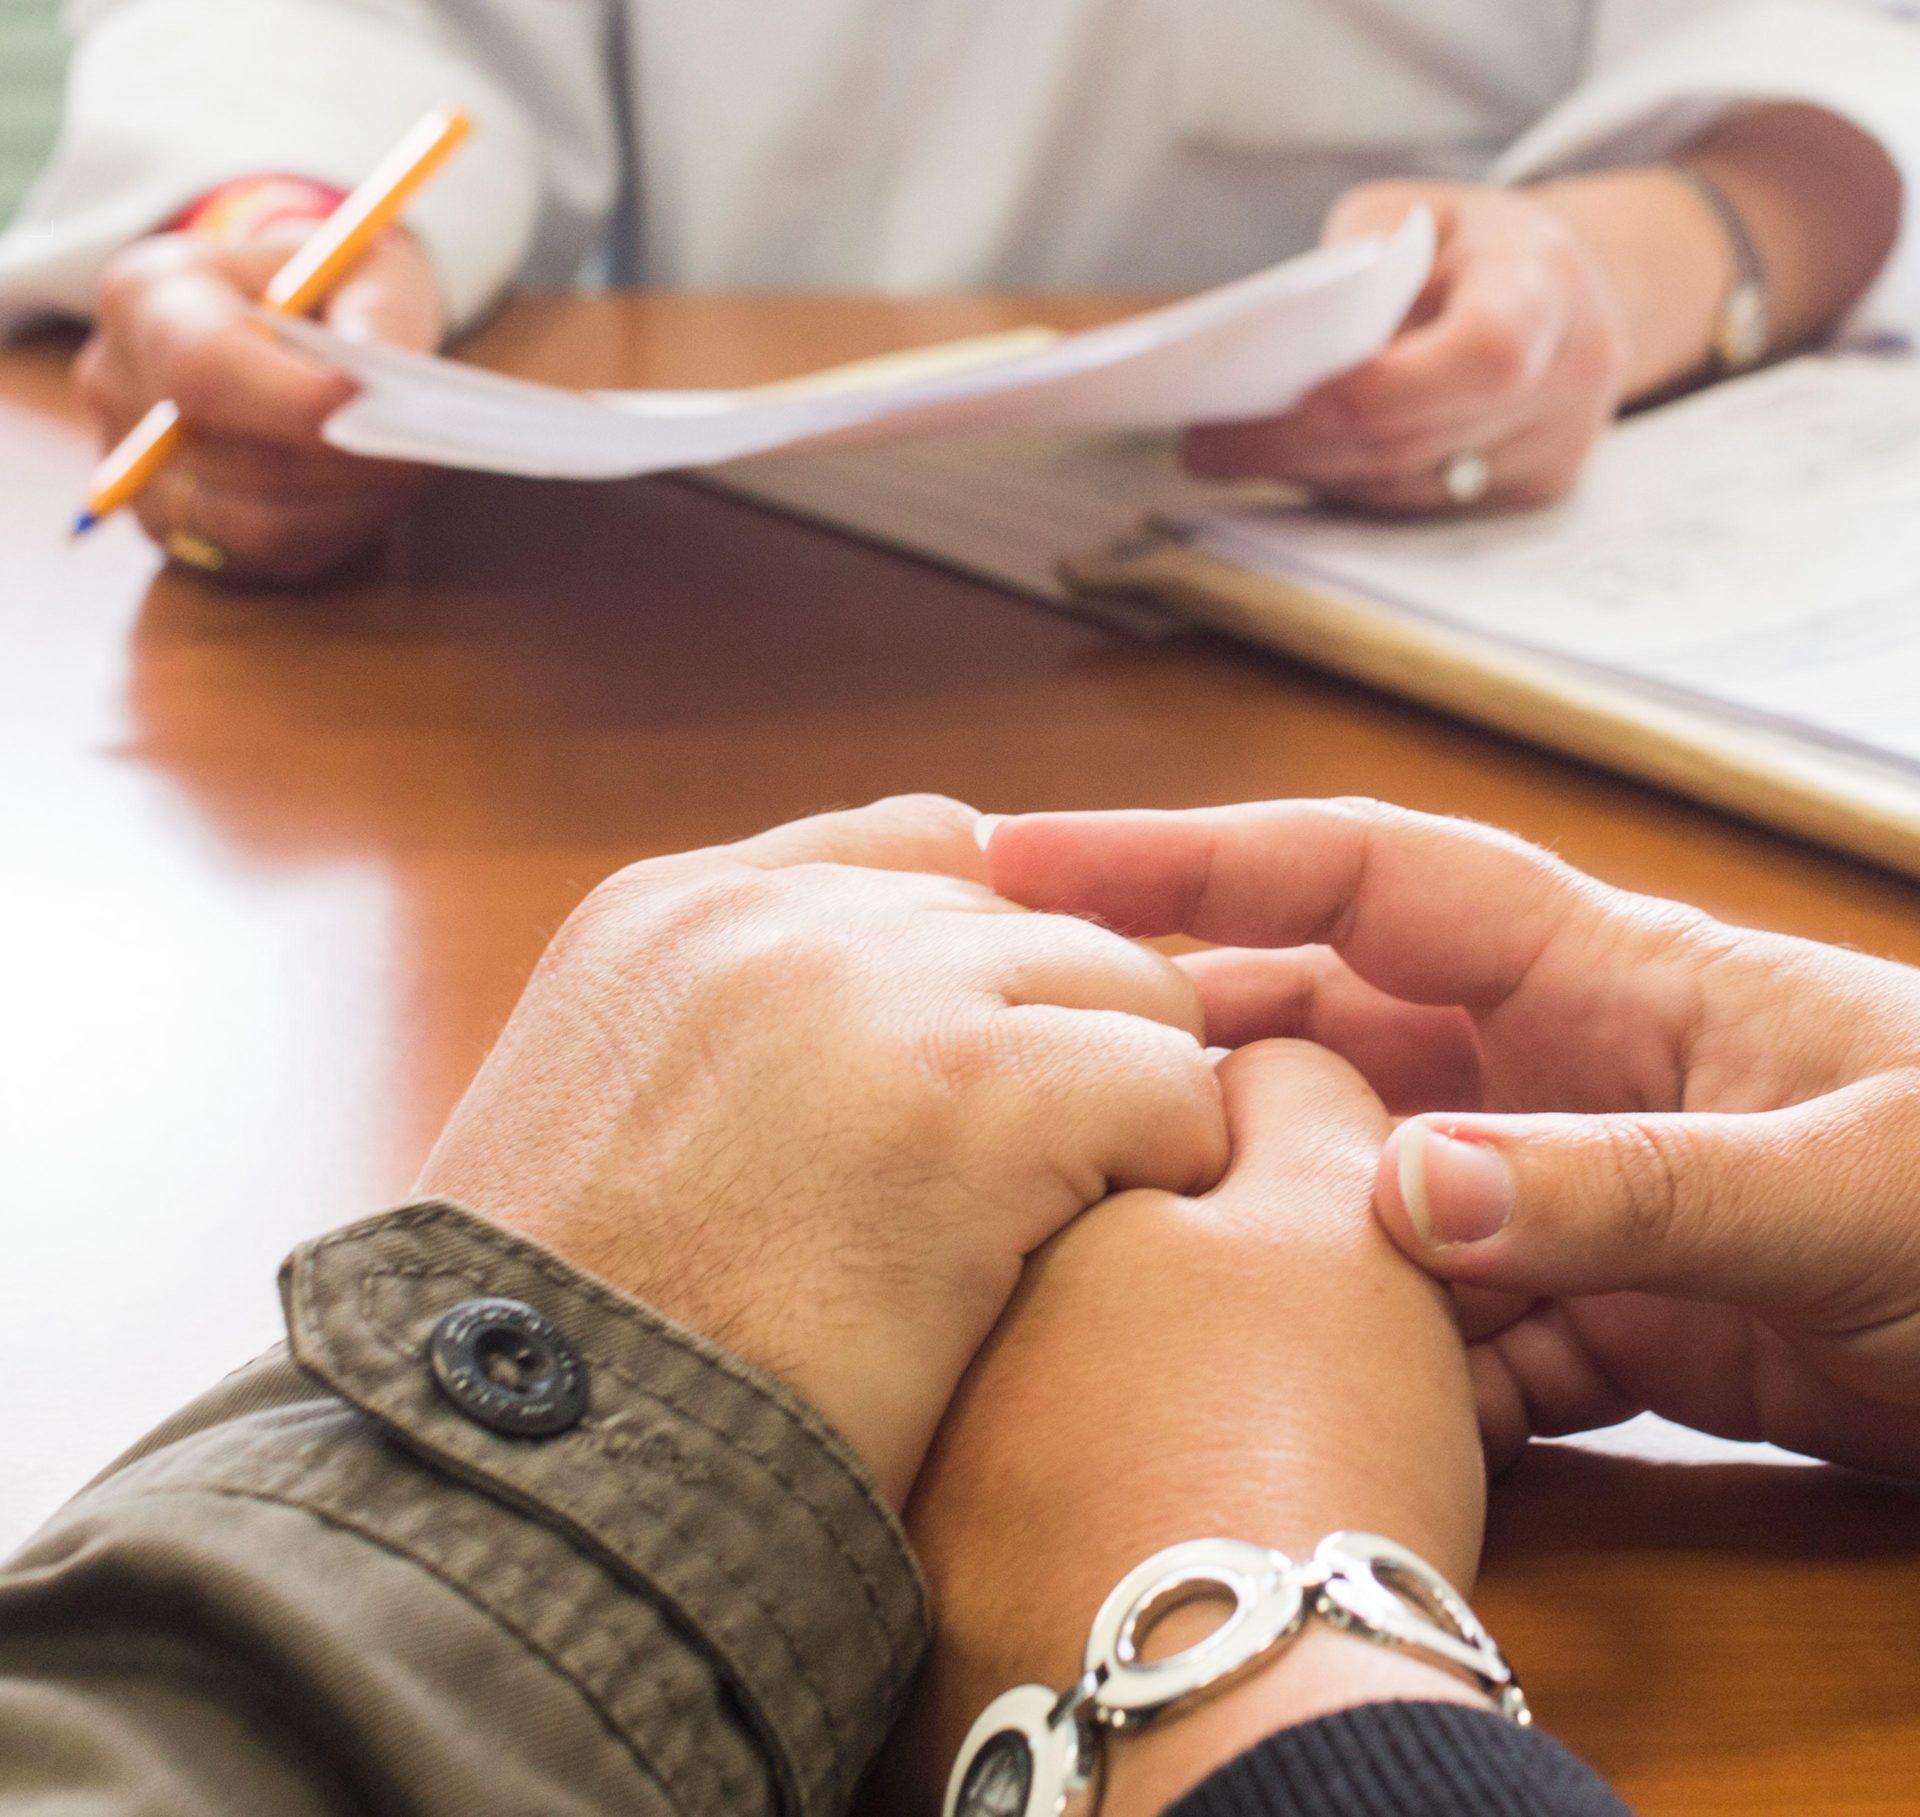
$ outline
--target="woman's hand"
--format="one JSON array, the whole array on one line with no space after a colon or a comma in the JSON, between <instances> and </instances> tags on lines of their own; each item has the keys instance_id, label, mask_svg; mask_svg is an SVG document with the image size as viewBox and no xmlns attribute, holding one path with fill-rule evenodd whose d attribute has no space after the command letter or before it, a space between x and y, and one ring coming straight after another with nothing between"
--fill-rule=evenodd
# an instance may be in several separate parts
<instances>
[{"instance_id":1,"label":"woman's hand","mask_svg":"<svg viewBox=\"0 0 1920 1817\"><path fill-rule=\"evenodd\" d=\"M1439 183L1386 183L1355 190L1334 208L1325 233L1330 241L1393 231L1416 205L1431 209L1439 227L1439 252L1432 277L1406 328L1375 360L1320 387L1283 417L1190 430L1184 452L1192 470L1213 477L1270 477L1304 484L1326 497L1385 512L1426 512L1460 501L1449 497L1446 473L1455 456L1477 453L1487 461L1485 502L1495 505L1538 505L1563 495L1624 398L1630 370L1627 324L1608 273L1581 238L1553 210L1528 192Z\"/></svg>"},{"instance_id":2,"label":"woman's hand","mask_svg":"<svg viewBox=\"0 0 1920 1817\"><path fill-rule=\"evenodd\" d=\"M1680 906L1609 889L1533 847L1486 829L1361 802L1284 802L1190 813L1033 816L1001 825L989 848L995 888L1142 935L1183 931L1230 948L1183 961L1206 1007L1209 1040L1229 1046L1281 1033L1320 1041L1354 1061L1396 1109L1417 1114L1385 1147L1376 1189L1380 1218L1407 1254L1458 1288L1472 1335L1482 1416L1496 1457L1508 1456L1530 1433L1589 1429L1649 1408L1699 1428L1881 1470L1920 1474L1920 972L1850 952L1727 926Z\"/></svg>"},{"instance_id":3,"label":"woman's hand","mask_svg":"<svg viewBox=\"0 0 1920 1817\"><path fill-rule=\"evenodd\" d=\"M1133 1191L1077 1220L1033 1261L1002 1324L964 1383L916 1489L907 1521L935 1593L936 1648L870 1808L897 1817L931 1811L962 1737L988 1700L1019 1682L1070 1685L1093 1614L1118 1579L1163 1545L1206 1536L1243 1538L1302 1556L1341 1526L1375 1530L1402 1541L1468 1588L1478 1561L1485 1486L1463 1353L1442 1295L1388 1244L1369 1210L1370 1185L1387 1113L1348 1065L1306 1044L1271 1043L1233 1055L1220 1067L1235 1155L1228 1176L1204 1198ZM1287 1653L1231 1690L1111 1748L1105 1808L1113 1817L1147 1817L1275 1729L1363 1701L1397 1697L1474 1699L1454 1677L1362 1641L1309 1628ZM1203 1631L1218 1612L1192 1612Z\"/></svg>"},{"instance_id":4,"label":"woman's hand","mask_svg":"<svg viewBox=\"0 0 1920 1817\"><path fill-rule=\"evenodd\" d=\"M202 566L217 563L230 578L290 583L314 579L355 554L414 501L426 478L424 469L351 457L322 443L320 426L354 394L353 381L277 341L250 313L270 278L311 232L311 226L277 228L239 246L219 246L191 234L169 234L138 243L117 257L103 278L95 330L78 357L75 380L107 447L118 441L158 401L171 398L181 411L186 443L137 502L139 519L155 542ZM383 237L329 301L322 318L340 333L422 350L437 346L444 326L438 280L417 241L397 230Z\"/></svg>"},{"instance_id":5,"label":"woman's hand","mask_svg":"<svg viewBox=\"0 0 1920 1817\"><path fill-rule=\"evenodd\" d=\"M1225 1124L1191 986L1166 958L1075 919L1022 912L984 888L973 810L935 798L908 798L788 826L737 845L637 864L599 887L562 929L423 1172L418 1191L464 1200L778 1376L838 1425L896 1504L903 1500L955 1385L1011 1295L1026 1256L1111 1189L1204 1190L1226 1163Z\"/></svg>"},{"instance_id":6,"label":"woman's hand","mask_svg":"<svg viewBox=\"0 0 1920 1817\"><path fill-rule=\"evenodd\" d=\"M1328 240L1393 230L1416 204L1433 210L1441 235L1434 276L1403 331L1375 360L1319 389L1282 418L1193 430L1186 445L1190 465L1206 475L1271 477L1305 484L1332 499L1387 512L1429 511L1482 500L1449 492L1448 469L1458 455L1482 456L1487 505L1542 505L1564 495L1618 407L1697 382L1711 370L1723 312L1740 274L1726 224L1700 188L1669 165L1603 170L1520 190L1417 181L1368 185L1346 195L1328 217ZM1902 180L1884 149L1856 127L1814 106L1787 104L1736 109L1678 158L1722 195L1757 248L1767 290L1771 353L1790 351L1828 330L1873 282L1895 242L1902 208Z\"/></svg>"}]
</instances>

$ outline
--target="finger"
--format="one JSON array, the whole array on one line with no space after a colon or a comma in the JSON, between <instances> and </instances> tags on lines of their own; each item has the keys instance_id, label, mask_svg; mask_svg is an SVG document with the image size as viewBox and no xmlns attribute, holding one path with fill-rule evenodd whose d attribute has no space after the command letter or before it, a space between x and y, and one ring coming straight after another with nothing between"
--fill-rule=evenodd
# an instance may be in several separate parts
<instances>
[{"instance_id":1,"label":"finger","mask_svg":"<svg viewBox=\"0 0 1920 1817\"><path fill-rule=\"evenodd\" d=\"M931 794L893 796L861 808L828 813L784 825L722 849L728 858L766 869L813 863L829 863L885 870L924 871L984 884L987 865L975 831L981 818L976 810L956 800Z\"/></svg>"},{"instance_id":2,"label":"finger","mask_svg":"<svg viewBox=\"0 0 1920 1817\"><path fill-rule=\"evenodd\" d=\"M363 459L328 448L305 449L243 437L188 434L177 458L190 466L198 485L274 503L339 504L397 496L401 505L411 499L423 472L410 464Z\"/></svg>"},{"instance_id":3,"label":"finger","mask_svg":"<svg viewBox=\"0 0 1920 1817\"><path fill-rule=\"evenodd\" d=\"M136 504L141 523L162 546L177 531L216 545L225 557L223 572L234 578L252 577L295 582L315 578L357 553L406 500L390 501L362 494L274 497L203 482L195 468L173 462L157 476Z\"/></svg>"},{"instance_id":4,"label":"finger","mask_svg":"<svg viewBox=\"0 0 1920 1817\"><path fill-rule=\"evenodd\" d=\"M1838 1361L1875 1350L1920 1313L1920 1221L1912 1213L1911 1157L1920 1145L1920 1072L1892 1072L1786 1110L1736 1114L1420 1118L1400 1126L1383 1150L1375 1187L1378 1213L1402 1249L1443 1279L1555 1299L1635 1290L1745 1307L1833 1339Z\"/></svg>"},{"instance_id":5,"label":"finger","mask_svg":"<svg viewBox=\"0 0 1920 1817\"><path fill-rule=\"evenodd\" d=\"M1532 1438L1560 1436L1613 1426L1648 1409L1650 1403L1617 1378L1582 1340L1569 1309L1557 1301L1532 1301L1520 1316L1507 1320L1485 1339L1468 1332L1468 1366L1489 1473L1510 1466Z\"/></svg>"},{"instance_id":6,"label":"finger","mask_svg":"<svg viewBox=\"0 0 1920 1817\"><path fill-rule=\"evenodd\" d=\"M939 939L949 951L957 937L974 945L981 985L998 992L1008 1005L1049 1004L1065 1008L1118 1011L1160 1023L1202 1041L1204 1021L1195 991L1184 972L1169 957L1072 917L1019 914L983 921L975 915L967 929L940 928Z\"/></svg>"},{"instance_id":7,"label":"finger","mask_svg":"<svg viewBox=\"0 0 1920 1817\"><path fill-rule=\"evenodd\" d=\"M98 333L90 336L76 356L72 370L73 385L109 446L138 420L144 409L138 397L135 375L123 346Z\"/></svg>"},{"instance_id":8,"label":"finger","mask_svg":"<svg viewBox=\"0 0 1920 1817\"><path fill-rule=\"evenodd\" d=\"M1488 1473L1494 1476L1510 1467L1524 1451L1532 1435L1525 1402L1509 1370L1490 1345L1469 1344L1467 1362Z\"/></svg>"},{"instance_id":9,"label":"finger","mask_svg":"<svg viewBox=\"0 0 1920 1817\"><path fill-rule=\"evenodd\" d=\"M1346 483L1416 476L1431 479L1465 446L1492 448L1509 437L1519 425L1513 418L1477 419L1408 435L1377 435L1364 425L1332 428L1291 415L1256 422L1207 425L1188 430L1182 444L1183 459L1190 470L1205 478L1271 478L1325 490Z\"/></svg>"},{"instance_id":10,"label":"finger","mask_svg":"<svg viewBox=\"0 0 1920 1817\"><path fill-rule=\"evenodd\" d=\"M1480 1108L1483 1102L1479 1045L1472 1018L1461 1008L1411 1004L1390 996L1362 980L1327 947L1311 946L1280 951L1222 948L1183 956L1175 963L1192 984L1205 1017L1205 1038L1214 1045L1235 1048L1275 1037L1311 1041L1332 1051L1356 1068L1394 1113L1404 1115L1424 1110Z\"/></svg>"},{"instance_id":11,"label":"finger","mask_svg":"<svg viewBox=\"0 0 1920 1817\"><path fill-rule=\"evenodd\" d=\"M1638 930L1672 930L1677 911L1607 889L1539 849L1493 829L1358 800L1272 802L1213 809L1029 815L996 821L990 830L989 877L1000 894L1033 907L1086 916L1136 937L1180 933L1232 946L1330 945L1368 983L1407 1002L1489 1009L1509 999L1557 947L1584 950L1587 970L1602 963L1610 943Z\"/></svg>"},{"instance_id":12,"label":"finger","mask_svg":"<svg viewBox=\"0 0 1920 1817\"><path fill-rule=\"evenodd\" d=\"M428 352L438 345L445 325L438 280L423 250L405 231L391 230L379 240L328 300L323 316L328 326L351 340L377 342Z\"/></svg>"},{"instance_id":13,"label":"finger","mask_svg":"<svg viewBox=\"0 0 1920 1817\"><path fill-rule=\"evenodd\" d=\"M1885 1397L1855 1393L1813 1367L1802 1350L1743 1311L1648 1295L1622 1294L1569 1302L1533 1302L1523 1318L1502 1323L1491 1342L1473 1344L1470 1355L1488 1453L1515 1449L1528 1435L1551 1436L1592 1430L1648 1410L1695 1430L1742 1442L1762 1441L1852 1467L1907 1476L1920 1472L1920 1424L1891 1407Z\"/></svg>"},{"instance_id":14,"label":"finger","mask_svg":"<svg viewBox=\"0 0 1920 1817\"><path fill-rule=\"evenodd\" d=\"M122 283L102 288L102 329L125 347L147 402L170 396L179 406L184 419L197 428L283 442L314 443L324 419L354 394L352 380L278 344L252 316L249 297L221 270L196 266L129 289Z\"/></svg>"},{"instance_id":15,"label":"finger","mask_svg":"<svg viewBox=\"0 0 1920 1817\"><path fill-rule=\"evenodd\" d=\"M1362 1177L1390 1121L1384 1107L1355 1070L1328 1051L1303 1041L1267 1041L1236 1051L1217 1067L1233 1161L1216 1194L1246 1195L1250 1204L1270 1206L1276 1193L1284 1192L1289 1202L1316 1202L1302 1170L1342 1184L1326 1198L1335 1210L1357 1166Z\"/></svg>"},{"instance_id":16,"label":"finger","mask_svg":"<svg viewBox=\"0 0 1920 1817\"><path fill-rule=\"evenodd\" d=\"M1574 302L1552 261L1534 255L1487 253L1463 255L1437 313L1425 324L1410 329L1367 364L1321 388L1307 414L1336 422L1365 424L1376 434L1410 434L1501 414L1543 383L1575 323Z\"/></svg>"},{"instance_id":17,"label":"finger","mask_svg":"<svg viewBox=\"0 0 1920 1817\"><path fill-rule=\"evenodd\" d=\"M1386 236L1398 231L1414 208L1425 206L1434 212L1444 241L1456 213L1455 203L1467 186L1387 181L1360 184L1342 194L1329 211L1321 232L1321 244L1335 244L1371 235Z\"/></svg>"},{"instance_id":18,"label":"finger","mask_svg":"<svg viewBox=\"0 0 1920 1817\"><path fill-rule=\"evenodd\" d=\"M1470 1343L1479 1342L1495 1335L1520 1319L1542 1303L1537 1296L1502 1293L1497 1291L1455 1284L1452 1289L1456 1322L1464 1338Z\"/></svg>"},{"instance_id":19,"label":"finger","mask_svg":"<svg viewBox=\"0 0 1920 1817\"><path fill-rule=\"evenodd\" d=\"M1471 435L1462 438L1438 461L1400 473L1383 472L1325 484L1321 489L1327 497L1373 512L1396 515L1529 508L1553 504L1570 493L1606 420L1588 409L1543 418L1503 443L1490 443ZM1481 452L1489 467L1484 493L1467 506L1454 499L1447 484L1447 462L1470 448Z\"/></svg>"},{"instance_id":20,"label":"finger","mask_svg":"<svg viewBox=\"0 0 1920 1817\"><path fill-rule=\"evenodd\" d=\"M1036 1004L1006 1008L991 1019L993 1046L977 1058L1008 1103L1006 1128L1027 1128L1079 1205L1092 1206L1111 1192L1144 1188L1187 1195L1205 1192L1217 1182L1228 1161L1227 1131L1216 1070L1195 1038L1172 1027L1126 1014ZM1030 1233L1033 1248L1055 1233L1041 1219Z\"/></svg>"}]
</instances>

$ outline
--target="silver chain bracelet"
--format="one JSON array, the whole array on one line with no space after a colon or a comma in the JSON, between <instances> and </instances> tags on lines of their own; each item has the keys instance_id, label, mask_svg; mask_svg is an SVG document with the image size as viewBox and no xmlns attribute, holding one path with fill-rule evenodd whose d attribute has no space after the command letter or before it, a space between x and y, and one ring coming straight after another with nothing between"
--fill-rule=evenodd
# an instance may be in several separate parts
<instances>
[{"instance_id":1,"label":"silver chain bracelet","mask_svg":"<svg viewBox=\"0 0 1920 1817\"><path fill-rule=\"evenodd\" d=\"M1279 1551L1239 1541L1209 1538L1176 1545L1149 1558L1124 1578L1103 1602L1088 1636L1080 1679L1063 1693L1033 1684L1008 1691L989 1705L968 1734L949 1778L943 1817L1057 1817L1097 1784L1106 1736L1131 1730L1277 1653L1315 1616L1340 1629L1452 1669L1486 1692L1501 1715L1524 1727L1532 1718L1517 1678L1500 1649L1460 1594L1417 1555L1378 1535L1339 1531L1321 1542L1311 1559L1297 1565ZM1230 1599L1233 1611L1205 1638L1164 1659L1142 1659L1139 1645L1150 1617L1176 1603L1206 1596Z\"/></svg>"}]
</instances>

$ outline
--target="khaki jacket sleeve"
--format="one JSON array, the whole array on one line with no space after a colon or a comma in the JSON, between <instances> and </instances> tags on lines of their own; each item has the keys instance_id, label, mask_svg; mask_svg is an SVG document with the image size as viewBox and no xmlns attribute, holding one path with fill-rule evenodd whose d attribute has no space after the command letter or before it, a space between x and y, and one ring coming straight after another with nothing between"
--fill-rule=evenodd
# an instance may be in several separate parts
<instances>
[{"instance_id":1,"label":"khaki jacket sleeve","mask_svg":"<svg viewBox=\"0 0 1920 1817\"><path fill-rule=\"evenodd\" d=\"M902 1532L837 1434L775 1382L555 1259L452 1205L423 1202L349 1228L300 1249L282 1271L290 1339L156 1431L74 1500L0 1574L0 1811L331 1813L674 1813L681 1817L841 1813L891 1721L926 1641L925 1597ZM578 1422L548 1437L507 1436L466 1411L429 1365L430 1336L452 1308L494 1296L524 1303L552 1322L586 1385Z\"/></svg>"}]
</instances>

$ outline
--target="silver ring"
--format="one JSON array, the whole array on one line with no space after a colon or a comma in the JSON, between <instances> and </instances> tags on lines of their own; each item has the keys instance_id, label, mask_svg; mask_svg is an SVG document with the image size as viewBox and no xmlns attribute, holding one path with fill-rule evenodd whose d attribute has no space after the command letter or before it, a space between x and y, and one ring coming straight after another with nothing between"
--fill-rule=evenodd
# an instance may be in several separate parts
<instances>
[{"instance_id":1,"label":"silver ring","mask_svg":"<svg viewBox=\"0 0 1920 1817\"><path fill-rule=\"evenodd\" d=\"M1483 501L1491 488L1492 472L1489 457L1477 450L1465 450L1455 455L1444 464L1441 471L1442 486L1450 503L1459 508L1469 508Z\"/></svg>"}]
</instances>

